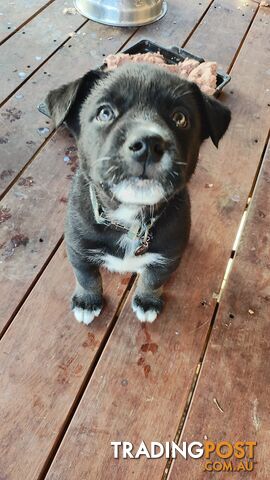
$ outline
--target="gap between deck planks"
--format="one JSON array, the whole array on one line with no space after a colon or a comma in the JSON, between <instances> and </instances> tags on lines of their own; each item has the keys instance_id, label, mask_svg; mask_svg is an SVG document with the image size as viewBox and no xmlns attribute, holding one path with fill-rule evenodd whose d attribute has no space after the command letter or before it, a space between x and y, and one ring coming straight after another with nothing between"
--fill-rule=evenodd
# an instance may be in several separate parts
<instances>
[{"instance_id":1,"label":"gap between deck planks","mask_svg":"<svg viewBox=\"0 0 270 480\"><path fill-rule=\"evenodd\" d=\"M6 333L2 342L3 353L5 360L2 366L6 373L5 379L13 379L4 390L9 409L4 409L4 415L6 419L12 419L13 423L8 424L8 431L5 440L1 445L5 450L2 458L5 462L5 467L20 479L23 478L33 478L32 474L38 475L38 471L44 463L50 451L53 447L58 438L61 438L63 425L68 418L68 412L72 404L76 403L75 399L86 378L85 376L86 368L82 370L80 382L77 386L72 383L70 392L69 404L65 399L65 410L63 407L63 399L61 396L63 387L62 384L66 385L65 379L62 383L62 377L58 378L58 376L51 382L46 378L42 377L44 359L47 353L50 358L50 362L54 361L56 355L58 360L63 362L61 370L64 370L67 378L72 382L74 374L72 363L69 358L65 363L66 358L73 351L78 349L78 343L77 332L86 339L84 342L92 344L92 333L85 328L77 324L73 321L65 327L66 318L66 314L68 307L68 300L63 289L59 299L57 293L58 289L67 288L70 293L74 285L69 284L68 275L62 268L68 268L60 256L61 248L54 258L54 262L50 263L36 286L21 309L17 315L14 323ZM58 152L58 155L64 155L62 150L64 143L60 130L51 140L47 146L48 152L44 151L43 163L38 164L36 172L38 181L38 185L32 182L31 175L24 177L21 185L17 184L10 192L11 198L13 193L17 192L17 197L22 202L23 194L25 200L31 193L31 188L25 192L18 187L24 187L30 183L32 187L36 188L36 191L31 198L30 204L34 210L37 206L39 210L39 219L44 220L40 211L40 202L36 201L41 198L43 204L50 201L49 209L45 220L46 222L57 213L55 210L55 205L57 210L61 208L58 203L55 204L55 198L60 199L61 189L58 182L58 191L55 197L51 200L53 178L49 176L53 175L61 183L61 175L57 176L57 173L46 164L46 154ZM59 331L54 329L51 333L52 344L47 337L48 333L40 335L40 328L49 329L49 325L44 322L39 323L42 316L47 317L53 328L57 316L59 322L65 323L58 323ZM30 250L32 254L37 254L37 257L44 240L43 236L36 235L34 245L32 244ZM8 386L16 392L15 400L20 399L20 410L15 403L13 413L10 401L10 392ZM26 363L22 360L31 351L31 368L24 370ZM51 235L55 229L59 228L59 218L63 218L63 210L59 217L52 222ZM47 186L44 187L41 180L45 181L42 173L45 164L49 177ZM38 219L34 221L28 208L24 213L22 208L22 212L28 223L30 217L35 224ZM48 425L52 425L54 421L50 420L48 424L46 419L49 415L54 416L54 420L57 424L54 430L51 430ZM13 354L14 355L16 356L15 361L19 361L19 365L22 369L15 379L16 374ZM33 378L35 379L31 384L31 391L27 387L25 382L29 375L29 369L31 372L30 383ZM106 283L107 289L114 288L114 283L110 282L108 274L106 275L107 281ZM40 317L34 319L34 325L31 326L33 312L39 311ZM19 270L14 263L13 273L10 277L16 278ZM26 400L27 406L26 410L22 409L22 404L24 395L29 395ZM68 339L72 342L71 346L65 344L63 349L63 338ZM90 369L91 361L88 357L83 359ZM94 328L99 331L105 320L104 320ZM56 281L60 278L65 278L65 285ZM113 282L119 282L118 277L113 275ZM97 348L100 341L100 336L94 346ZM27 285L21 285L22 291L27 289ZM27 466L25 467L25 461L26 449L27 451ZM7 349L4 347L9 345L9 341L12 343L11 348ZM199 13L201 7L199 7L196 16L197 21ZM43 443L41 449L39 441L41 437ZM52 276L55 278L56 283L50 281ZM35 406L39 411L33 415ZM45 280L47 284L47 288L42 284ZM31 336L27 336L27 331L31 331ZM53 157L50 166L54 167ZM26 268L28 257L23 265ZM13 347L16 342L16 355ZM69 328L72 329L73 334L67 331ZM33 261L30 260L31 268L33 268ZM51 398L56 399L55 403L51 402ZM46 236L45 223L43 233ZM38 237L43 239L43 242L39 242ZM12 445L12 450L9 446L9 440ZM61 142L57 143L57 139L61 138ZM48 390L45 391L44 381ZM29 398L32 400L32 404L28 402ZM21 218L18 225L22 225ZM24 371L26 375L19 375ZM28 430L24 432L25 425ZM62 188L66 181L62 182ZM22 247L20 254L24 251ZM57 349L58 344L61 350ZM34 346L34 341L36 341L36 346ZM25 443L27 437L29 441ZM56 370L56 364L53 363ZM33 163L32 167L37 164ZM66 172L63 170L65 177ZM52 145L55 141L56 145ZM43 341L41 344L41 337ZM21 442L23 438L23 445ZM54 188L56 188L56 182Z\"/></svg>"},{"instance_id":2,"label":"gap between deck planks","mask_svg":"<svg viewBox=\"0 0 270 480\"><path fill-rule=\"evenodd\" d=\"M56 0L23 28L12 36L1 48L1 61L4 67L1 76L1 86L0 103L4 102L8 96L32 75L35 71L41 68L41 64L50 56L66 41L73 35L75 30L79 29L87 20L79 14L73 15L67 15L63 14L64 7L73 7L73 0Z\"/></svg>"},{"instance_id":3,"label":"gap between deck planks","mask_svg":"<svg viewBox=\"0 0 270 480\"><path fill-rule=\"evenodd\" d=\"M267 41L267 25L269 13L261 9L253 24L233 69L232 94L225 102L232 108L233 116L231 129L221 145L219 154L213 152L208 143L204 146L198 170L193 179L191 189L193 205L193 230L190 244L181 266L166 288L167 303L163 315L152 325L142 327L135 319L127 302L107 343L75 414L46 477L47 480L87 478L161 478L167 461L163 458L148 462L144 457L135 461L128 459L114 459L110 441L129 440L137 447L143 439L149 444L153 440L164 442L174 439L186 400L207 334L215 303L213 293L218 292L236 232L253 180L268 131L269 113L266 96L267 78L267 51L261 48ZM259 77L261 87L255 91L253 86ZM208 183L213 183L213 188L201 188ZM247 120L251 118L255 120L250 124Z\"/></svg>"},{"instance_id":4,"label":"gap between deck planks","mask_svg":"<svg viewBox=\"0 0 270 480\"><path fill-rule=\"evenodd\" d=\"M270 361L270 342L267 333L269 329L270 283L270 260L269 255L270 233L270 143L266 153L249 210L247 221L236 256L232 272L228 282L208 348L190 410L180 440L190 442L194 440L204 442L205 436L211 441L217 442L226 440L233 444L237 441L256 441L254 471L250 474L241 471L232 475L237 479L244 479L251 475L253 480L268 480L270 471L268 449L270 442L269 420L270 412L269 393L267 387L270 383L269 365ZM210 478L211 473L204 471L206 460L184 460L178 456L167 479L192 478L202 480ZM214 454L210 458L212 462L221 460ZM224 412L219 410L214 402L215 397ZM235 466L240 463L232 456L232 462Z\"/></svg>"},{"instance_id":5,"label":"gap between deck planks","mask_svg":"<svg viewBox=\"0 0 270 480\"><path fill-rule=\"evenodd\" d=\"M23 329L28 327L28 325L25 325L22 318L20 316L20 312L19 314L16 318L14 323L11 327L10 329L5 336L3 341L5 342L6 337L7 338L12 338L11 336L17 334L15 335L19 335L18 329L22 328ZM132 321L134 322L134 326L130 329L130 331L124 329L124 327L121 331L121 338L124 334L124 339L126 339L126 341L131 342L131 345L124 345L128 347L128 350L128 351L134 353L130 347L132 347L134 339L131 334L132 330L132 328L139 328L139 326L135 319L133 317ZM35 292L37 288L40 288L43 293L45 289L44 288L43 283L44 274L42 277L35 288L32 293L32 298L34 299ZM174 350L173 355L175 355L179 348L181 348L180 344L175 344L174 341L175 338L173 334L173 342L172 346ZM58 263L51 262L51 263L48 267L48 269L53 269L53 271L57 271L56 267ZM208 318L209 314L205 309L203 313L204 319L204 321L208 322ZM145 336L145 331L142 331L141 336L142 338L138 340L144 342L148 339ZM32 311L31 305L29 306L28 302L30 298L29 296L29 298L25 305L21 311L22 312L23 312L25 308L29 308L30 311ZM31 340L29 339L30 343L29 347L33 349L33 344ZM44 302L48 301L48 296L44 298L44 295L43 297L42 296ZM40 341L38 337L37 342L37 346L35 350L34 348L34 352L38 347ZM34 469L35 467L35 462L34 464L35 459L32 458L32 463ZM166 348L164 351L164 358L166 362ZM38 455L43 454L44 454L44 449L40 452L39 450ZM193 279L191 280L189 284L190 286L193 285ZM196 306L198 302L198 306L199 304L199 300L197 297L197 303L195 297ZM144 371L142 367L142 371L148 372L148 366ZM186 370L187 376L188 377L190 373ZM17 414L16 421L20 420ZM125 384L124 383L121 387L121 388L125 386ZM18 460L18 456L19 452L16 453ZM135 366L135 371L137 370L137 366ZM21 452L22 456L24 454L22 450ZM191 348L191 344L189 340L189 344ZM23 348L25 349L26 347L24 344ZM168 375L167 380L168 381L169 380L169 376ZM85 431L85 435L87 435L87 431ZM140 383L141 383L141 379L139 378ZM46 273L49 270L46 270L45 275ZM54 317L54 323L56 319ZM118 330L118 336L119 334L119 328ZM191 343L193 340L195 339L191 339ZM170 395L170 392L168 392L168 395ZM128 316L129 320L130 322L130 316L129 318ZM41 379L41 384L42 382L42 377ZM15 448L15 445L12 446ZM73 325L71 328L73 329ZM18 351L18 355L20 354ZM113 359L113 355L111 358ZM22 414L23 416L23 412L22 410ZM62 422L64 421L62 418ZM83 433L81 430L81 434ZM40 462L40 458L39 456L39 460ZM128 326L130 326L129 323ZM148 363L145 364L148 365ZM142 375L144 375L143 372ZM177 297L176 295L175 298ZM184 304L183 307L184 309ZM129 316L129 311L128 314ZM165 328L165 323L164 326ZM196 324L195 327L196 329ZM164 347L166 346L165 344ZM7 364L6 367L7 369ZM152 377L152 372L151 375ZM136 391L135 394L136 396ZM29 449L28 452L29 454Z\"/></svg>"},{"instance_id":6,"label":"gap between deck planks","mask_svg":"<svg viewBox=\"0 0 270 480\"><path fill-rule=\"evenodd\" d=\"M27 2L24 0L17 0L15 1L8 1L2 2L1 8L0 37L0 45L10 37L21 27L31 20L48 6L56 0L51 0L47 1L43 0L27 0Z\"/></svg>"}]
</instances>

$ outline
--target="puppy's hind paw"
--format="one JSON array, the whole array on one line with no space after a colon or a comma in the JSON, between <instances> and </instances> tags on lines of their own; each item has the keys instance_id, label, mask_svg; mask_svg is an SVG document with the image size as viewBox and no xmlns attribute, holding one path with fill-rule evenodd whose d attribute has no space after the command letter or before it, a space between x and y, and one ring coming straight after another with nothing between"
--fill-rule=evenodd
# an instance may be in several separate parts
<instances>
[{"instance_id":1,"label":"puppy's hind paw","mask_svg":"<svg viewBox=\"0 0 270 480\"><path fill-rule=\"evenodd\" d=\"M132 308L137 317L139 321L144 322L153 323L157 317L161 310L163 305L162 299L159 298L152 301L145 300L137 296L134 297L132 304Z\"/></svg>"},{"instance_id":2,"label":"puppy's hind paw","mask_svg":"<svg viewBox=\"0 0 270 480\"><path fill-rule=\"evenodd\" d=\"M75 294L72 299L72 310L76 319L79 323L83 323L89 325L93 321L95 317L98 317L102 309L103 303L101 298L99 299L95 298L95 300L88 298L83 298Z\"/></svg>"}]
</instances>

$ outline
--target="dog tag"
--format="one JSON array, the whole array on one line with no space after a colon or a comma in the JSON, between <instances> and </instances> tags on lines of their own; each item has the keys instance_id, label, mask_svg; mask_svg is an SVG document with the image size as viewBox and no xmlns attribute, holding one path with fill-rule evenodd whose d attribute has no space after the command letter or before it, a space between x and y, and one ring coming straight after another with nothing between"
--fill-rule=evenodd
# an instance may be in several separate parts
<instances>
[{"instance_id":1,"label":"dog tag","mask_svg":"<svg viewBox=\"0 0 270 480\"><path fill-rule=\"evenodd\" d=\"M143 255L148 249L149 248L150 236L148 236L146 240L142 242L140 246L135 250L134 255L137 256Z\"/></svg>"}]
</instances>

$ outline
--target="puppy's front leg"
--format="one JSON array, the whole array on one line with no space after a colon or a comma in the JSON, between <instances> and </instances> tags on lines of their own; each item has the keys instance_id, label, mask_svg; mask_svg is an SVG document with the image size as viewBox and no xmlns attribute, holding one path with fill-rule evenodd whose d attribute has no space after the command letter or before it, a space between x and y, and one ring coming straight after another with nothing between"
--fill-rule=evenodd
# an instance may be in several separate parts
<instances>
[{"instance_id":1,"label":"puppy's front leg","mask_svg":"<svg viewBox=\"0 0 270 480\"><path fill-rule=\"evenodd\" d=\"M72 309L76 319L80 322L84 323L88 325L92 322L95 317L99 316L103 305L102 288L101 277L98 268L91 265L87 265L88 268L80 269L74 269L77 282L75 291L72 298Z\"/></svg>"},{"instance_id":2,"label":"puppy's front leg","mask_svg":"<svg viewBox=\"0 0 270 480\"><path fill-rule=\"evenodd\" d=\"M139 278L136 290L135 291L132 302L132 308L138 319L142 322L153 322L161 311L164 303L162 296L162 289L163 285L168 279L170 275L176 268L179 262L174 262L174 265L171 264L171 268L168 268L157 266L146 267Z\"/></svg>"},{"instance_id":3,"label":"puppy's front leg","mask_svg":"<svg viewBox=\"0 0 270 480\"><path fill-rule=\"evenodd\" d=\"M76 319L80 322L89 325L93 320L96 317L100 314L103 304L101 276L98 267L82 259L68 248L69 257L72 264L76 279L76 288L72 298L72 309Z\"/></svg>"}]
</instances>

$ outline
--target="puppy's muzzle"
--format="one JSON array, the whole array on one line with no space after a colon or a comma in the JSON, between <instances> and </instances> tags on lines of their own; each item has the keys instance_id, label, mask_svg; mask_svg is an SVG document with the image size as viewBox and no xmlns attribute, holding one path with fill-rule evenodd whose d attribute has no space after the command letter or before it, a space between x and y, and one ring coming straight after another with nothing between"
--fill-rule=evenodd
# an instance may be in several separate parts
<instances>
[{"instance_id":1,"label":"puppy's muzzle","mask_svg":"<svg viewBox=\"0 0 270 480\"><path fill-rule=\"evenodd\" d=\"M137 139L133 141L129 146L129 150L131 151L131 155L132 159L141 163L158 163L161 159L165 151L165 143L163 139L160 135L154 135L150 136L145 136Z\"/></svg>"}]
</instances>

